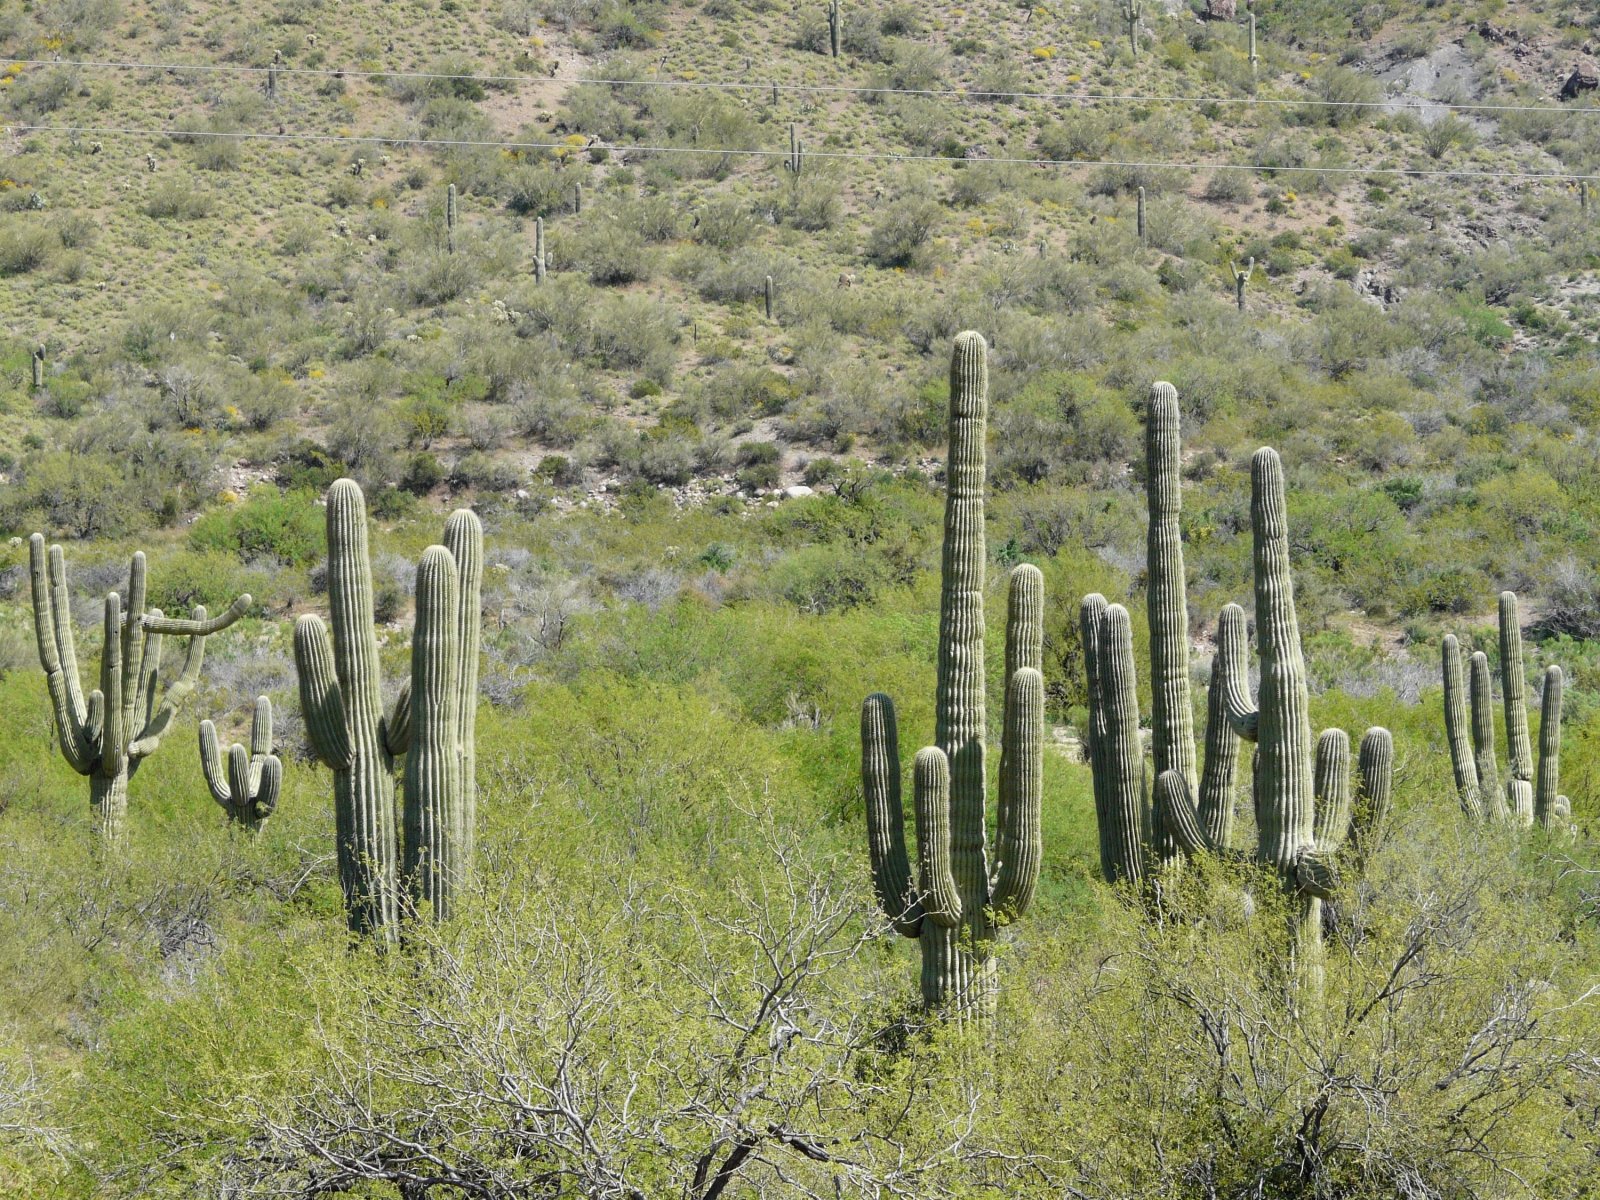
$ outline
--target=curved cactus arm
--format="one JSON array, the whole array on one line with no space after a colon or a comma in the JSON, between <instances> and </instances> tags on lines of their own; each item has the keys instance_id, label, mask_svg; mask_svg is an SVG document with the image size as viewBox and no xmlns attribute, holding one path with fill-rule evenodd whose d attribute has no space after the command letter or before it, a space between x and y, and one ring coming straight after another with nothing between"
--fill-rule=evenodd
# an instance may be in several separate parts
<instances>
[{"instance_id":1,"label":"curved cactus arm","mask_svg":"<svg viewBox=\"0 0 1600 1200\"><path fill-rule=\"evenodd\" d=\"M1545 670L1542 693L1540 745L1534 813L1540 824L1547 829L1558 822L1559 784L1561 731L1564 679L1562 668L1552 664Z\"/></svg>"},{"instance_id":2,"label":"curved cactus arm","mask_svg":"<svg viewBox=\"0 0 1600 1200\"><path fill-rule=\"evenodd\" d=\"M141 623L146 632L193 637L205 637L226 629L246 614L254 604L250 594L246 593L238 597L224 612L213 618L206 618L203 606L197 608L191 618L185 619L165 616L157 612L146 614Z\"/></svg>"},{"instance_id":3,"label":"curved cactus arm","mask_svg":"<svg viewBox=\"0 0 1600 1200\"><path fill-rule=\"evenodd\" d=\"M160 667L164 643L160 634L151 634L142 638L143 648L137 682L133 692L133 709L128 728L142 731L148 723L150 715L156 708L156 695L159 684Z\"/></svg>"},{"instance_id":4,"label":"curved cactus arm","mask_svg":"<svg viewBox=\"0 0 1600 1200\"><path fill-rule=\"evenodd\" d=\"M1224 605L1219 616L1217 634L1217 652L1213 670L1219 681L1223 714L1237 736L1245 741L1256 742L1258 738L1260 714L1256 701L1250 695L1248 671L1247 626L1243 609L1237 604Z\"/></svg>"},{"instance_id":5,"label":"curved cactus arm","mask_svg":"<svg viewBox=\"0 0 1600 1200\"><path fill-rule=\"evenodd\" d=\"M905 841L896 716L891 697L875 692L864 701L861 716L862 776L866 805L869 851L874 887L878 900L896 932L911 939L920 936L924 911L914 886Z\"/></svg>"},{"instance_id":6,"label":"curved cactus arm","mask_svg":"<svg viewBox=\"0 0 1600 1200\"><path fill-rule=\"evenodd\" d=\"M1487 655L1479 650L1471 655L1470 676L1470 701L1472 741L1481 797L1494 819L1505 819L1508 814L1504 792L1501 787L1495 745L1494 708Z\"/></svg>"},{"instance_id":7,"label":"curved cactus arm","mask_svg":"<svg viewBox=\"0 0 1600 1200\"><path fill-rule=\"evenodd\" d=\"M1036 889L1042 855L1041 805L1044 726L1044 687L1042 673L1032 666L1022 666L1011 677L1006 690L999 784L998 841L999 862L990 891L991 918L1002 925L1026 913Z\"/></svg>"},{"instance_id":8,"label":"curved cactus arm","mask_svg":"<svg viewBox=\"0 0 1600 1200\"><path fill-rule=\"evenodd\" d=\"M962 904L952 870L951 853L951 776L947 757L941 749L929 746L918 751L913 763L914 797L919 853L919 893L927 920L942 928L954 928L961 922Z\"/></svg>"},{"instance_id":9,"label":"curved cactus arm","mask_svg":"<svg viewBox=\"0 0 1600 1200\"><path fill-rule=\"evenodd\" d=\"M1350 831L1352 811L1351 796L1351 760L1349 736L1341 729L1327 729L1319 736L1316 746L1314 764L1314 841L1319 850L1335 851L1344 845Z\"/></svg>"},{"instance_id":10,"label":"curved cactus arm","mask_svg":"<svg viewBox=\"0 0 1600 1200\"><path fill-rule=\"evenodd\" d=\"M1144 768L1137 699L1137 687L1130 618L1124 606L1112 604L1103 612L1097 637L1101 659L1100 673L1105 713L1105 738L1102 746L1106 786L1103 806L1098 811L1103 874L1108 882L1130 881L1136 883L1144 876L1143 850Z\"/></svg>"},{"instance_id":11,"label":"curved cactus arm","mask_svg":"<svg viewBox=\"0 0 1600 1200\"><path fill-rule=\"evenodd\" d=\"M81 691L71 630L71 618L60 547L51 547L47 553L42 535L35 533L30 539L30 576L38 653L51 699L57 735L64 759L77 774L87 775L95 769L98 754L97 733ZM59 583L55 580L57 566L60 572Z\"/></svg>"},{"instance_id":12,"label":"curved cactus arm","mask_svg":"<svg viewBox=\"0 0 1600 1200\"><path fill-rule=\"evenodd\" d=\"M1455 782L1462 810L1472 819L1481 821L1485 814L1481 795L1479 777L1467 715L1467 689L1458 640L1454 635L1446 635L1442 643L1443 702L1446 731Z\"/></svg>"},{"instance_id":13,"label":"curved cactus arm","mask_svg":"<svg viewBox=\"0 0 1600 1200\"><path fill-rule=\"evenodd\" d=\"M384 720L382 732L386 747L391 755L397 757L406 753L410 748L412 736L411 679L406 679L402 683L390 713Z\"/></svg>"},{"instance_id":14,"label":"curved cactus arm","mask_svg":"<svg viewBox=\"0 0 1600 1200\"><path fill-rule=\"evenodd\" d=\"M327 629L318 616L307 614L297 619L292 643L299 685L300 702L310 744L320 762L334 770L345 770L351 765L352 756L340 686L335 675L333 652Z\"/></svg>"},{"instance_id":15,"label":"curved cactus arm","mask_svg":"<svg viewBox=\"0 0 1600 1200\"><path fill-rule=\"evenodd\" d=\"M269 754L260 758L258 783L252 797L251 817L258 826L275 812L281 791L282 763L277 756Z\"/></svg>"},{"instance_id":16,"label":"curved cactus arm","mask_svg":"<svg viewBox=\"0 0 1600 1200\"><path fill-rule=\"evenodd\" d=\"M124 722L121 623L121 604L119 594L111 591L105 598L104 611L105 638L101 661L102 690L104 697L104 730L100 769L101 776L113 777L123 773L127 766L127 734Z\"/></svg>"},{"instance_id":17,"label":"curved cactus arm","mask_svg":"<svg viewBox=\"0 0 1600 1200\"><path fill-rule=\"evenodd\" d=\"M1518 603L1515 593L1508 590L1501 593L1498 601L1500 665L1502 680L1502 694L1507 734L1508 771L1512 779L1531 783L1534 777L1534 765L1527 710L1526 677L1524 669ZM1533 813L1527 813L1530 822Z\"/></svg>"},{"instance_id":18,"label":"curved cactus arm","mask_svg":"<svg viewBox=\"0 0 1600 1200\"><path fill-rule=\"evenodd\" d=\"M129 752L138 758L154 752L174 717L182 709L196 689L204 658L205 640L204 636L195 636L188 641L185 659L179 675L168 687L155 714L139 733ZM206 611L205 606L199 605L192 610L195 620L204 623Z\"/></svg>"},{"instance_id":19,"label":"curved cactus arm","mask_svg":"<svg viewBox=\"0 0 1600 1200\"><path fill-rule=\"evenodd\" d=\"M215 801L231 814L234 797L229 782L229 769L232 763L225 765L221 752L220 744L214 724L209 720L202 720L199 727L199 752L202 769L208 788Z\"/></svg>"},{"instance_id":20,"label":"curved cactus arm","mask_svg":"<svg viewBox=\"0 0 1600 1200\"><path fill-rule=\"evenodd\" d=\"M1394 749L1392 735L1384 727L1372 727L1365 731L1358 748L1357 771L1358 801L1352 821L1351 835L1359 855L1365 856L1382 837L1388 821L1392 800Z\"/></svg>"},{"instance_id":21,"label":"curved cactus arm","mask_svg":"<svg viewBox=\"0 0 1600 1200\"><path fill-rule=\"evenodd\" d=\"M1218 853L1229 849L1232 841L1241 739L1228 716L1226 677L1214 659L1207 697L1207 720L1205 761L1201 776L1197 814L1209 845ZM1231 639L1234 643L1225 650L1236 662L1243 662L1246 656L1244 624L1241 611L1239 620L1219 624L1217 632L1219 647L1217 658L1224 657L1222 642Z\"/></svg>"},{"instance_id":22,"label":"curved cactus arm","mask_svg":"<svg viewBox=\"0 0 1600 1200\"><path fill-rule=\"evenodd\" d=\"M1181 772L1174 768L1162 772L1157 776L1155 790L1155 811L1159 820L1185 854L1195 856L1212 849L1208 838L1200 821L1188 785Z\"/></svg>"}]
</instances>

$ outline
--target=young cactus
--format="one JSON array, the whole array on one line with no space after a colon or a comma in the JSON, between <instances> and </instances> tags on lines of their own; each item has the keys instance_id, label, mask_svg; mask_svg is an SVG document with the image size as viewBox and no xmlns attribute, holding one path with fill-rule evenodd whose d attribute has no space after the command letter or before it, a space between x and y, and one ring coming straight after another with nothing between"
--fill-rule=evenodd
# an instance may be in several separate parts
<instances>
[{"instance_id":1,"label":"young cactus","mask_svg":"<svg viewBox=\"0 0 1600 1200\"><path fill-rule=\"evenodd\" d=\"M225 762L214 724L209 720L202 721L199 728L199 749L202 768L209 790L230 820L257 833L276 809L281 787L282 763L272 752L272 711L269 698L262 696L256 700L249 749L238 743L232 744Z\"/></svg>"},{"instance_id":2,"label":"young cactus","mask_svg":"<svg viewBox=\"0 0 1600 1200\"><path fill-rule=\"evenodd\" d=\"M913 774L919 872L914 883L904 833L897 728L893 700L880 692L867 697L862 710L862 768L874 889L895 930L922 943L922 998L927 1007L986 1017L997 999L993 945L998 927L1023 916L1034 894L1041 858L1041 799L1043 751L1042 576L1032 565L1019 566L1010 574L1005 655L1006 685L999 783L997 862L991 865L986 825L983 648L985 437L987 406L986 343L976 332L957 336L952 361L935 742L916 755Z\"/></svg>"},{"instance_id":3,"label":"young cactus","mask_svg":"<svg viewBox=\"0 0 1600 1200\"><path fill-rule=\"evenodd\" d=\"M436 919L447 918L454 890L467 883L473 859L475 698L480 627L481 527L471 511L460 510L447 521L444 547L429 547L418 573L419 631L413 649L412 679L387 715L382 710L364 496L355 481L343 479L331 486L327 499L328 577L332 639L321 619L309 614L296 621L294 644L302 707L313 751L334 772L336 849L349 929L388 939L399 914L398 850L394 818L394 759L417 745L421 753L407 758L405 880L411 897L431 903ZM447 637L439 627L440 620L452 625Z\"/></svg>"},{"instance_id":4,"label":"young cactus","mask_svg":"<svg viewBox=\"0 0 1600 1200\"><path fill-rule=\"evenodd\" d=\"M90 777L90 797L98 830L109 845L120 845L124 832L128 783L145 758L156 751L172 720L196 688L202 664L206 637L230 626L252 606L251 596L242 594L220 617L208 618L205 606L195 606L189 619L166 618L158 608L146 613L146 559L141 551L132 556L125 614L122 597L112 591L104 599L105 638L100 670L101 686L86 697L81 688L72 627L71 600L61 546L47 546L41 533L30 538L30 575L38 651L52 701L57 738L64 758L76 773ZM163 635L188 637L187 654L178 677L164 682L161 673Z\"/></svg>"}]
</instances>

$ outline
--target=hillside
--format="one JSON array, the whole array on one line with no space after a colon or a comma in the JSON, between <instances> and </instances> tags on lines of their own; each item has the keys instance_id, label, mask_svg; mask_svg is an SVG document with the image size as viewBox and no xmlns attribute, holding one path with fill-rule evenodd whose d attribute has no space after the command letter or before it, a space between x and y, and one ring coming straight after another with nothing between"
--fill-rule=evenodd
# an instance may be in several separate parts
<instances>
[{"instance_id":1,"label":"hillside","mask_svg":"<svg viewBox=\"0 0 1600 1200\"><path fill-rule=\"evenodd\" d=\"M1600 855L1600 85L1599 9L1583 0L1227 0L933 5L840 0L835 57L827 1L287 0L261 9L207 0L7 0L0 21L0 907L0 1192L48 1198L222 1196L655 1200L668 1197L1570 1197L1600 1195ZM454 509L483 521L475 876L451 922L410 924L394 947L349 936L335 821L347 794L295 661L311 614L333 625L352 576L329 556L330 485L357 479L370 521L374 689L392 727L428 617L420 564ZM1159 656L1180 644L1208 762L1221 721L1206 699L1228 645L1222 606L1243 603L1262 662L1260 445L1281 455L1310 729L1392 732L1393 817L1374 821L1363 738L1341 839L1316 838L1345 874L1313 922L1250 846L1267 836L1236 744L1222 840L1134 889L1107 867L1106 781L1091 775L1102 648L1079 603L1092 592L1128 609L1124 797L1161 841ZM896 697L907 806L935 714L936 658L988 680L989 779L1000 784L1015 669L1006 579L1036 566L1042 833L1027 917L995 937L999 1029L926 1019L916 1004L917 945L892 936L862 732L868 693ZM100 839L39 659L28 560L34 531L65 548L56 622L75 626L85 691L102 655L103 599L148 555L148 609L251 608L209 639L196 689L130 785L124 846ZM1554 753L1572 819L1529 830L1472 820L1447 741L1439 640L1449 632L1541 713L1547 667L1566 685ZM977 659L946 650L939 588L957 333L987 339L986 543ZM1181 416L1181 637L1151 626L1147 438L1156 380L1173 383ZM246 742L257 696L270 698L283 790L262 829L237 829L207 793L194 725ZM1495 622L1502 589L1521 596L1521 675ZM1016 812L988 797L996 856ZM414 750L383 743L404 794ZM126 703L153 712L158 690L141 678ZM1507 780L1522 768L1505 699Z\"/></svg>"}]
</instances>

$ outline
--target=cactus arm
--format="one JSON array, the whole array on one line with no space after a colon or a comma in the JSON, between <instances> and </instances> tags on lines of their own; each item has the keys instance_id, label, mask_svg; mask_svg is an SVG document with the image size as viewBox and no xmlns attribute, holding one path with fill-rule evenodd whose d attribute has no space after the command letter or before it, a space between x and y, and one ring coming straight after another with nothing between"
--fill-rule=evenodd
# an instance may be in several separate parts
<instances>
[{"instance_id":1,"label":"cactus arm","mask_svg":"<svg viewBox=\"0 0 1600 1200\"><path fill-rule=\"evenodd\" d=\"M1316 744L1314 774L1315 815L1314 820L1314 841L1321 851L1335 851L1342 847L1350 831L1352 810L1351 797L1351 762L1349 737L1342 729L1328 729L1320 735Z\"/></svg>"},{"instance_id":2,"label":"cactus arm","mask_svg":"<svg viewBox=\"0 0 1600 1200\"><path fill-rule=\"evenodd\" d=\"M1467 718L1467 690L1458 639L1453 635L1445 635L1441 647L1444 719L1455 784L1462 809L1473 820L1482 821L1485 815L1481 795L1477 764Z\"/></svg>"},{"instance_id":3,"label":"cactus arm","mask_svg":"<svg viewBox=\"0 0 1600 1200\"><path fill-rule=\"evenodd\" d=\"M296 664L301 708L305 717L308 739L319 760L335 772L348 769L352 756L340 687L335 675L333 652L326 627L318 617L308 614L298 618L294 631L293 650Z\"/></svg>"},{"instance_id":4,"label":"cactus arm","mask_svg":"<svg viewBox=\"0 0 1600 1200\"><path fill-rule=\"evenodd\" d=\"M1220 677L1223 710L1227 721L1239 738L1253 743L1258 740L1260 717L1259 708L1249 692L1246 619L1242 607L1230 603L1222 609L1218 622L1217 641L1218 649L1213 669Z\"/></svg>"},{"instance_id":5,"label":"cactus arm","mask_svg":"<svg viewBox=\"0 0 1600 1200\"><path fill-rule=\"evenodd\" d=\"M477 515L467 508L454 511L446 521L443 543L457 563L458 577L457 625L456 716L456 740L461 780L463 829L459 867L469 873L475 861L476 803L476 781L475 752L482 609L481 586L484 562L482 525Z\"/></svg>"},{"instance_id":6,"label":"cactus arm","mask_svg":"<svg viewBox=\"0 0 1600 1200\"><path fill-rule=\"evenodd\" d=\"M1106 862L1108 850L1106 840L1107 826L1098 819L1105 809L1109 773L1104 758L1106 715L1104 700L1104 682L1101 677L1102 658L1100 640L1107 603L1103 595L1092 593L1084 597L1080 605L1080 639L1085 666L1087 711L1083 742L1086 757L1091 767L1093 793L1100 833L1102 863Z\"/></svg>"},{"instance_id":7,"label":"cactus arm","mask_svg":"<svg viewBox=\"0 0 1600 1200\"><path fill-rule=\"evenodd\" d=\"M1005 679L1010 680L1019 669L1028 668L1042 672L1043 660L1043 577L1038 568L1030 564L1022 564L1012 570L1008 583L1007 626L1005 644Z\"/></svg>"},{"instance_id":8,"label":"cactus arm","mask_svg":"<svg viewBox=\"0 0 1600 1200\"><path fill-rule=\"evenodd\" d=\"M1470 680L1471 731L1481 799L1486 802L1491 816L1498 820L1508 817L1505 794L1501 787L1495 745L1494 710L1487 655L1479 650L1471 656Z\"/></svg>"},{"instance_id":9,"label":"cactus arm","mask_svg":"<svg viewBox=\"0 0 1600 1200\"><path fill-rule=\"evenodd\" d=\"M1199 790L1198 816L1208 844L1218 853L1231 847L1241 739L1228 718L1226 678L1215 658L1207 695L1206 755ZM1240 663L1246 656L1244 624L1241 611L1239 620L1219 624L1217 634L1219 641L1218 659L1223 658L1222 642L1229 638L1235 642L1225 652Z\"/></svg>"},{"instance_id":10,"label":"cactus arm","mask_svg":"<svg viewBox=\"0 0 1600 1200\"><path fill-rule=\"evenodd\" d=\"M148 722L150 715L154 710L163 648L163 637L157 633L143 637L143 652L134 695L135 699L132 716L128 728L142 730Z\"/></svg>"},{"instance_id":11,"label":"cactus arm","mask_svg":"<svg viewBox=\"0 0 1600 1200\"><path fill-rule=\"evenodd\" d=\"M1392 736L1386 728L1372 727L1365 731L1359 746L1357 763L1358 803L1352 822L1351 833L1359 856L1364 857L1381 838L1388 821L1392 802L1394 749Z\"/></svg>"},{"instance_id":12,"label":"cactus arm","mask_svg":"<svg viewBox=\"0 0 1600 1200\"><path fill-rule=\"evenodd\" d=\"M951 780L947 756L937 747L925 747L916 754L913 765L914 797L919 849L919 893L927 920L943 929L952 929L960 924L963 905L952 870Z\"/></svg>"},{"instance_id":13,"label":"cactus arm","mask_svg":"<svg viewBox=\"0 0 1600 1200\"><path fill-rule=\"evenodd\" d=\"M138 757L144 757L154 752L175 715L181 710L196 689L204 657L205 639L202 635L189 639L183 666L178 677L169 686L155 715L141 732L129 752ZM205 606L196 606L193 611L196 621L203 623L206 611Z\"/></svg>"},{"instance_id":14,"label":"cactus arm","mask_svg":"<svg viewBox=\"0 0 1600 1200\"><path fill-rule=\"evenodd\" d=\"M864 700L861 717L862 776L866 807L869 851L874 887L879 902L897 933L914 939L922 933L923 909L912 882L912 875L905 842L896 716L892 699L883 693L874 693Z\"/></svg>"},{"instance_id":15,"label":"cactus arm","mask_svg":"<svg viewBox=\"0 0 1600 1200\"><path fill-rule=\"evenodd\" d=\"M250 749L253 757L270 755L273 750L273 713L270 700L266 695L258 696L253 712Z\"/></svg>"},{"instance_id":16,"label":"cactus arm","mask_svg":"<svg viewBox=\"0 0 1600 1200\"><path fill-rule=\"evenodd\" d=\"M1012 675L1007 687L999 781L998 847L999 862L990 891L991 918L999 924L1009 923L1026 912L1033 898L1039 874L1042 852L1041 812L1044 723L1044 688L1042 675L1035 667L1023 666Z\"/></svg>"},{"instance_id":17,"label":"cactus arm","mask_svg":"<svg viewBox=\"0 0 1600 1200\"><path fill-rule=\"evenodd\" d=\"M242 744L234 743L230 748L228 759L228 783L229 799L226 806L231 818L242 823L248 822L252 803L251 770L250 754Z\"/></svg>"},{"instance_id":18,"label":"cactus arm","mask_svg":"<svg viewBox=\"0 0 1600 1200\"><path fill-rule=\"evenodd\" d=\"M1531 782L1535 774L1527 711L1526 685L1517 598L1512 591L1503 591L1499 597L1499 637L1503 700L1507 733L1508 768L1512 779Z\"/></svg>"},{"instance_id":19,"label":"cactus arm","mask_svg":"<svg viewBox=\"0 0 1600 1200\"><path fill-rule=\"evenodd\" d=\"M148 647L142 623L147 595L147 561L143 551L136 551L131 558L128 591L124 608L125 617L119 622L121 649L121 667L122 727L126 742L136 741L143 724L139 717L140 699L145 681L145 660Z\"/></svg>"},{"instance_id":20,"label":"cactus arm","mask_svg":"<svg viewBox=\"0 0 1600 1200\"><path fill-rule=\"evenodd\" d=\"M1140 739L1135 668L1130 618L1124 606L1113 604L1104 611L1097 639L1101 656L1100 674L1105 712L1105 739L1101 748L1106 774L1104 805L1098 812L1101 840L1102 871L1108 882L1139 882L1143 874L1143 841L1144 771L1142 743Z\"/></svg>"},{"instance_id":21,"label":"cactus arm","mask_svg":"<svg viewBox=\"0 0 1600 1200\"><path fill-rule=\"evenodd\" d=\"M1164 381L1153 386L1146 425L1146 450L1148 513L1147 550L1147 602L1150 631L1150 658L1152 701L1152 747L1156 776L1170 769L1181 772L1191 795L1198 782L1189 673L1189 644L1185 573L1180 526L1181 511L1180 426L1177 391Z\"/></svg>"},{"instance_id":22,"label":"cactus arm","mask_svg":"<svg viewBox=\"0 0 1600 1200\"><path fill-rule=\"evenodd\" d=\"M252 797L251 819L257 827L275 812L281 790L282 762L277 756L269 754L262 757L259 764L259 780Z\"/></svg>"},{"instance_id":23,"label":"cactus arm","mask_svg":"<svg viewBox=\"0 0 1600 1200\"><path fill-rule=\"evenodd\" d=\"M392 756L399 756L408 753L412 740L411 679L403 682L390 712L383 722L383 738L386 746Z\"/></svg>"},{"instance_id":24,"label":"cactus arm","mask_svg":"<svg viewBox=\"0 0 1600 1200\"><path fill-rule=\"evenodd\" d=\"M58 544L49 548L49 569L55 638L73 712L81 723L85 710L85 701L82 693L76 652L71 610L71 595L67 583L63 550Z\"/></svg>"},{"instance_id":25,"label":"cactus arm","mask_svg":"<svg viewBox=\"0 0 1600 1200\"><path fill-rule=\"evenodd\" d=\"M1211 849L1207 835L1200 821L1186 781L1181 772L1174 768L1162 772L1157 776L1155 791L1155 811L1159 820L1185 855L1196 856Z\"/></svg>"},{"instance_id":26,"label":"cactus arm","mask_svg":"<svg viewBox=\"0 0 1600 1200\"><path fill-rule=\"evenodd\" d=\"M203 720L199 727L199 752L203 774L209 790L215 801L225 809L231 811L233 795L230 789L227 770L222 759L219 741L213 721Z\"/></svg>"},{"instance_id":27,"label":"cactus arm","mask_svg":"<svg viewBox=\"0 0 1600 1200\"><path fill-rule=\"evenodd\" d=\"M448 549L439 545L426 548L419 562L415 595L416 614L411 659L412 674L410 694L414 701L414 732L405 767L403 875L413 904L426 905L437 921L450 917L461 880L462 803L457 721L459 652L458 597L458 569Z\"/></svg>"},{"instance_id":28,"label":"cactus arm","mask_svg":"<svg viewBox=\"0 0 1600 1200\"><path fill-rule=\"evenodd\" d=\"M253 598L246 592L234 600L227 610L215 617L206 618L203 606L197 607L190 619L172 617L153 612L144 616L141 623L147 632L192 637L205 637L225 630L249 612L253 604Z\"/></svg>"},{"instance_id":29,"label":"cactus arm","mask_svg":"<svg viewBox=\"0 0 1600 1200\"><path fill-rule=\"evenodd\" d=\"M61 588L56 589L49 569L60 556L58 546L47 553L42 535L35 533L30 539L30 576L38 653L51 699L55 725L63 757L76 773L86 775L96 768L97 738L90 711L83 701L71 636L70 614L65 603L61 604L62 619L56 612L57 597L65 598L64 566Z\"/></svg>"},{"instance_id":30,"label":"cactus arm","mask_svg":"<svg viewBox=\"0 0 1600 1200\"><path fill-rule=\"evenodd\" d=\"M1564 677L1560 666L1550 665L1544 673L1541 712L1540 747L1534 813L1541 826L1549 828L1558 823L1559 781L1559 764Z\"/></svg>"},{"instance_id":31,"label":"cactus arm","mask_svg":"<svg viewBox=\"0 0 1600 1200\"><path fill-rule=\"evenodd\" d=\"M124 723L123 695L122 644L120 635L121 615L120 598L116 592L109 592L105 598L104 611L105 636L101 662L102 690L104 697L104 736L100 767L101 775L110 777L123 774L127 767L127 735Z\"/></svg>"}]
</instances>

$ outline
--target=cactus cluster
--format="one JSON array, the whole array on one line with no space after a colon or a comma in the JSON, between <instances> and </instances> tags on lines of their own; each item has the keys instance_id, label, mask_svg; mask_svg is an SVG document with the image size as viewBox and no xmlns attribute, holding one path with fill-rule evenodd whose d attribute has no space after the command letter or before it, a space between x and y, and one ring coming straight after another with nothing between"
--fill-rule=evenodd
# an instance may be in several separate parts
<instances>
[{"instance_id":1,"label":"cactus cluster","mask_svg":"<svg viewBox=\"0 0 1600 1200\"><path fill-rule=\"evenodd\" d=\"M905 837L895 706L889 696L877 692L864 701L861 720L862 766L872 871L877 897L898 933L921 940L921 995L926 1007L983 1017L993 1010L996 996L993 944L998 927L1021 917L1033 897L1042 855L1040 814L1043 752L1042 575L1031 565L1018 566L1010 574L1005 655L1005 695L999 780L997 861L992 863L986 825L984 630L985 535L984 521L987 346L979 333L965 332L957 336L952 359L939 640L935 744L916 753L913 776L918 872L913 878Z\"/></svg>"},{"instance_id":2,"label":"cactus cluster","mask_svg":"<svg viewBox=\"0 0 1600 1200\"><path fill-rule=\"evenodd\" d=\"M142 551L132 556L126 602L114 591L104 597L104 641L100 669L100 687L85 696L81 687L72 626L71 602L62 549L35 533L30 540L31 592L39 656L51 696L56 732L63 756L77 774L88 776L97 827L108 843L117 844L124 833L128 783L145 758L156 751L171 722L197 686L207 637L230 626L251 607L251 596L242 594L222 615L209 619L204 606L195 606L189 619L167 618L158 608L146 612L146 559ZM187 654L177 679L162 679L163 635L188 637Z\"/></svg>"},{"instance_id":3,"label":"cactus cluster","mask_svg":"<svg viewBox=\"0 0 1600 1200\"><path fill-rule=\"evenodd\" d=\"M215 726L210 720L202 721L199 728L199 750L203 774L212 795L231 820L252 832L258 832L277 807L282 777L282 763L272 752L272 710L269 698L260 695L255 704L249 749L238 743L231 745L226 761L222 756Z\"/></svg>"},{"instance_id":4,"label":"cactus cluster","mask_svg":"<svg viewBox=\"0 0 1600 1200\"><path fill-rule=\"evenodd\" d=\"M1470 655L1470 667L1464 672L1460 644L1455 635L1447 635L1442 642L1445 729L1457 792L1463 811L1474 820L1510 821L1524 828L1536 822L1547 829L1570 817L1570 801L1559 793L1559 759L1564 676L1560 666L1550 665L1543 675L1539 761L1535 767L1527 715L1526 684L1517 596L1509 590L1500 593L1498 607L1500 674L1508 756L1508 773L1502 784L1496 753L1494 709L1489 656L1480 650Z\"/></svg>"},{"instance_id":5,"label":"cactus cluster","mask_svg":"<svg viewBox=\"0 0 1600 1200\"><path fill-rule=\"evenodd\" d=\"M1311 962L1320 936L1320 902L1338 882L1334 859L1354 829L1358 845L1365 851L1386 819L1392 788L1393 740L1381 727L1367 730L1359 754L1359 808L1353 802L1349 738L1342 730L1328 730L1312 743L1307 682L1293 593L1283 472L1276 452L1265 447L1252 458L1252 516L1256 619L1261 685L1258 699L1249 695L1246 618L1240 606L1222 609L1208 694L1204 774L1197 774L1188 662L1189 638L1180 522L1181 494L1178 396L1168 383L1153 387L1146 428L1148 505L1147 582L1155 790L1147 799L1131 623L1127 610L1096 595L1087 596L1080 610L1089 697L1087 748L1093 771L1103 873L1109 882L1140 884L1154 867L1171 869L1187 854L1230 854L1240 740L1255 743L1253 782L1258 832L1257 862L1275 871L1300 902L1299 931Z\"/></svg>"},{"instance_id":6,"label":"cactus cluster","mask_svg":"<svg viewBox=\"0 0 1600 1200\"><path fill-rule=\"evenodd\" d=\"M383 712L364 496L353 480L334 483L327 496L328 582L332 636L320 618L309 614L296 621L294 644L301 704L314 753L334 774L337 857L349 928L387 938L400 913L402 890L409 905L428 904L437 920L449 917L457 891L468 883L474 858L475 802L475 716L481 616L482 532L476 515L460 509L447 520L443 544L427 548L418 567L410 680L387 715ZM398 849L394 817L394 763L405 754L403 863Z\"/></svg>"}]
</instances>

